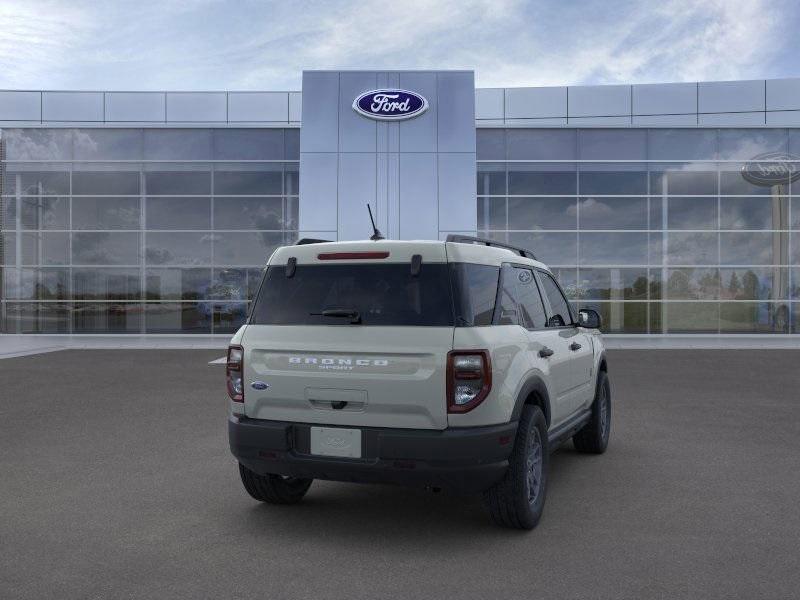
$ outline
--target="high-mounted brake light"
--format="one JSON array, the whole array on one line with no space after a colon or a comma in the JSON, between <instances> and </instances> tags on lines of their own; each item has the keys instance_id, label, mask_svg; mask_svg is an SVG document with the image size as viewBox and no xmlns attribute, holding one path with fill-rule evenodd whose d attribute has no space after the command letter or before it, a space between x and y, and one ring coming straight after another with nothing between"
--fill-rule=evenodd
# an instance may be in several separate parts
<instances>
[{"instance_id":1,"label":"high-mounted brake light","mask_svg":"<svg viewBox=\"0 0 800 600\"><path fill-rule=\"evenodd\" d=\"M365 252L348 252L326 253L321 253L316 257L320 260L349 260L372 259L384 259L389 257L390 253L387 251L369 251Z\"/></svg>"},{"instance_id":2,"label":"high-mounted brake light","mask_svg":"<svg viewBox=\"0 0 800 600\"><path fill-rule=\"evenodd\" d=\"M489 352L485 350L455 350L448 353L447 362L447 409L449 413L465 413L470 411L480 404L488 395L491 389L491 362Z\"/></svg>"},{"instance_id":3,"label":"high-mounted brake light","mask_svg":"<svg viewBox=\"0 0 800 600\"><path fill-rule=\"evenodd\" d=\"M243 402L243 359L244 351L242 346L238 345L231 345L228 349L226 367L226 374L227 388L229 396L234 402Z\"/></svg>"}]
</instances>

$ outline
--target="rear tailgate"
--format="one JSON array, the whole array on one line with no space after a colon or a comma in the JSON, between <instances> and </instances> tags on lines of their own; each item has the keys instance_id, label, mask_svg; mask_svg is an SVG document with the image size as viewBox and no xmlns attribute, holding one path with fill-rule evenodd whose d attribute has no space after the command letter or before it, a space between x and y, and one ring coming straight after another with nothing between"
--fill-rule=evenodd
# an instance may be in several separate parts
<instances>
[{"instance_id":1,"label":"rear tailgate","mask_svg":"<svg viewBox=\"0 0 800 600\"><path fill-rule=\"evenodd\" d=\"M286 326L252 325L247 327L242 344L245 349L245 414L252 418L321 424L429 429L444 429L447 425L445 390L446 355L452 346L452 328L442 327ZM251 385L257 380L270 386L260 391Z\"/></svg>"},{"instance_id":2,"label":"rear tailgate","mask_svg":"<svg viewBox=\"0 0 800 600\"><path fill-rule=\"evenodd\" d=\"M447 426L445 387L446 355L452 348L454 318L444 243L438 242L377 241L303 245L280 248L272 257L242 342L245 352L245 413L252 418L335 425L443 429Z\"/></svg>"}]
</instances>

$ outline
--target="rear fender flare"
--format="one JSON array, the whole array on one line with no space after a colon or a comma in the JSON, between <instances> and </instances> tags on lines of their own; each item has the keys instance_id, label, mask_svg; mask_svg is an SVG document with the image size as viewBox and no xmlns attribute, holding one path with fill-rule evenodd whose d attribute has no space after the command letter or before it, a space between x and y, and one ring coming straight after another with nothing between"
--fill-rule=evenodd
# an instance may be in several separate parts
<instances>
[{"instance_id":1,"label":"rear fender flare","mask_svg":"<svg viewBox=\"0 0 800 600\"><path fill-rule=\"evenodd\" d=\"M535 403L540 406L544 414L548 428L551 422L550 395L543 378L537 374L533 374L528 377L518 392L511 418L512 421L519 421L523 408L531 394L536 394L539 398L539 402Z\"/></svg>"}]
</instances>

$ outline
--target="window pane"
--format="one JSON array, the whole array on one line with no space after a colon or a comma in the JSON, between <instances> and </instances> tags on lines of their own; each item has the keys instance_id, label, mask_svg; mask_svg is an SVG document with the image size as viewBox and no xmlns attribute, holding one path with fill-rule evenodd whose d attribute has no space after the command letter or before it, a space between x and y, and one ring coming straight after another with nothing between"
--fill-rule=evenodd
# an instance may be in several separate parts
<instances>
[{"instance_id":1,"label":"window pane","mask_svg":"<svg viewBox=\"0 0 800 600\"><path fill-rule=\"evenodd\" d=\"M579 265L629 265L638 264L647 265L648 242L647 233L581 233L579 243Z\"/></svg>"},{"instance_id":2,"label":"window pane","mask_svg":"<svg viewBox=\"0 0 800 600\"><path fill-rule=\"evenodd\" d=\"M22 265L64 265L69 263L69 234L60 232L48 232L44 233L22 233Z\"/></svg>"},{"instance_id":3,"label":"window pane","mask_svg":"<svg viewBox=\"0 0 800 600\"><path fill-rule=\"evenodd\" d=\"M760 154L771 152L788 153L788 131L784 129L754 129L724 128L718 130L719 148L719 159L724 160L731 160L738 159L749 160Z\"/></svg>"},{"instance_id":4,"label":"window pane","mask_svg":"<svg viewBox=\"0 0 800 600\"><path fill-rule=\"evenodd\" d=\"M565 229L572 230L577 229L577 202L575 198L552 197L533 197L531 198L509 198L508 203L509 214L508 223L508 229L515 230ZM505 229L505 222L500 226Z\"/></svg>"},{"instance_id":5,"label":"window pane","mask_svg":"<svg viewBox=\"0 0 800 600\"><path fill-rule=\"evenodd\" d=\"M76 195L138 195L140 190L139 185L139 171L74 171L72 178L72 193Z\"/></svg>"},{"instance_id":6,"label":"window pane","mask_svg":"<svg viewBox=\"0 0 800 600\"><path fill-rule=\"evenodd\" d=\"M137 160L142 158L143 133L141 129L76 129L74 140L74 159L79 160Z\"/></svg>"},{"instance_id":7,"label":"window pane","mask_svg":"<svg viewBox=\"0 0 800 600\"><path fill-rule=\"evenodd\" d=\"M295 195L299 193L299 165L296 163L284 163L284 189L283 193L286 195Z\"/></svg>"},{"instance_id":8,"label":"window pane","mask_svg":"<svg viewBox=\"0 0 800 600\"><path fill-rule=\"evenodd\" d=\"M687 129L649 129L648 134L648 157L652 160L716 160L717 136L717 131L701 129L697 130Z\"/></svg>"},{"instance_id":9,"label":"window pane","mask_svg":"<svg viewBox=\"0 0 800 600\"><path fill-rule=\"evenodd\" d=\"M252 198L218 197L214 201L214 221L216 229L243 229L280 230L285 225L282 221L282 206L283 202L281 198Z\"/></svg>"},{"instance_id":10,"label":"window pane","mask_svg":"<svg viewBox=\"0 0 800 600\"><path fill-rule=\"evenodd\" d=\"M578 297L582 299L603 300L646 300L648 290L647 269L587 269L581 268L579 273L580 281Z\"/></svg>"},{"instance_id":11,"label":"window pane","mask_svg":"<svg viewBox=\"0 0 800 600\"><path fill-rule=\"evenodd\" d=\"M207 233L195 233L179 232L159 233L147 232L145 254L148 265L206 265L211 263L212 248L212 240L213 234Z\"/></svg>"},{"instance_id":12,"label":"window pane","mask_svg":"<svg viewBox=\"0 0 800 600\"><path fill-rule=\"evenodd\" d=\"M280 168L276 170L244 171L214 171L214 194L245 195L280 195L282 191L282 172Z\"/></svg>"},{"instance_id":13,"label":"window pane","mask_svg":"<svg viewBox=\"0 0 800 600\"><path fill-rule=\"evenodd\" d=\"M481 229L505 230L507 228L506 219L506 212L507 202L506 198L478 198L478 228Z\"/></svg>"},{"instance_id":14,"label":"window pane","mask_svg":"<svg viewBox=\"0 0 800 600\"><path fill-rule=\"evenodd\" d=\"M299 160L300 156L300 128L288 128L284 130L284 142L285 146L284 154L284 158L288 160Z\"/></svg>"},{"instance_id":15,"label":"window pane","mask_svg":"<svg viewBox=\"0 0 800 600\"><path fill-rule=\"evenodd\" d=\"M208 303L196 303L186 302L184 303L145 303L145 325L147 333L211 333L212 304Z\"/></svg>"},{"instance_id":16,"label":"window pane","mask_svg":"<svg viewBox=\"0 0 800 600\"><path fill-rule=\"evenodd\" d=\"M145 173L145 181L147 195L208 195L211 191L211 174L207 171L154 171Z\"/></svg>"},{"instance_id":17,"label":"window pane","mask_svg":"<svg viewBox=\"0 0 800 600\"><path fill-rule=\"evenodd\" d=\"M650 174L651 193L658 195L717 195L717 173L710 164L708 170L682 170L682 165L669 165L664 167L665 170L658 170L658 165L653 165L654 169ZM698 169L703 165L688 165L693 169Z\"/></svg>"},{"instance_id":18,"label":"window pane","mask_svg":"<svg viewBox=\"0 0 800 600\"><path fill-rule=\"evenodd\" d=\"M549 324L553 318L560 318L560 323L564 325L569 325L573 323L571 312L567 301L550 275L546 273L539 272L539 279L542 283L544 295L547 297L550 305L550 314L548 322Z\"/></svg>"},{"instance_id":19,"label":"window pane","mask_svg":"<svg viewBox=\"0 0 800 600\"><path fill-rule=\"evenodd\" d=\"M80 300L138 300L141 296L140 273L137 268L76 268L72 270L73 292L74 298Z\"/></svg>"},{"instance_id":20,"label":"window pane","mask_svg":"<svg viewBox=\"0 0 800 600\"><path fill-rule=\"evenodd\" d=\"M725 268L721 269L721 297L725 300L784 300L789 298L789 269L777 267L771 268L764 268L750 267L737 269Z\"/></svg>"},{"instance_id":21,"label":"window pane","mask_svg":"<svg viewBox=\"0 0 800 600\"><path fill-rule=\"evenodd\" d=\"M114 303L74 303L72 312L73 324L74 333L140 333L141 329L142 308L140 304Z\"/></svg>"},{"instance_id":22,"label":"window pane","mask_svg":"<svg viewBox=\"0 0 800 600\"><path fill-rule=\"evenodd\" d=\"M140 229L139 197L79 197L75 196L72 202L73 211L72 218L72 228L78 230L101 229Z\"/></svg>"},{"instance_id":23,"label":"window pane","mask_svg":"<svg viewBox=\"0 0 800 600\"><path fill-rule=\"evenodd\" d=\"M628 195L647 194L648 188L648 173L639 171L602 171L582 170L579 174L579 188L581 194L608 195ZM592 169L592 165L581 168Z\"/></svg>"},{"instance_id":24,"label":"window pane","mask_svg":"<svg viewBox=\"0 0 800 600\"><path fill-rule=\"evenodd\" d=\"M478 195L502 195L506 193L506 181L505 164L479 164L477 176L477 191Z\"/></svg>"},{"instance_id":25,"label":"window pane","mask_svg":"<svg viewBox=\"0 0 800 600\"><path fill-rule=\"evenodd\" d=\"M216 233L215 238L214 263L220 265L246 265L263 266L276 247L283 243L283 236L279 233Z\"/></svg>"},{"instance_id":26,"label":"window pane","mask_svg":"<svg viewBox=\"0 0 800 600\"><path fill-rule=\"evenodd\" d=\"M718 233L677 233L669 232L667 236L667 260L670 265L719 265L718 238Z\"/></svg>"},{"instance_id":27,"label":"window pane","mask_svg":"<svg viewBox=\"0 0 800 600\"><path fill-rule=\"evenodd\" d=\"M139 233L101 232L94 233L72 233L72 262L76 265L139 265Z\"/></svg>"},{"instance_id":28,"label":"window pane","mask_svg":"<svg viewBox=\"0 0 800 600\"><path fill-rule=\"evenodd\" d=\"M146 197L146 228L159 230L164 229L211 229L211 199L207 197Z\"/></svg>"},{"instance_id":29,"label":"window pane","mask_svg":"<svg viewBox=\"0 0 800 600\"><path fill-rule=\"evenodd\" d=\"M671 197L664 200L667 211L667 228L672 229L718 229L718 203L716 197Z\"/></svg>"},{"instance_id":30,"label":"window pane","mask_svg":"<svg viewBox=\"0 0 800 600\"><path fill-rule=\"evenodd\" d=\"M756 195L769 196L776 192L776 186L762 185L755 184L745 179L742 174L742 168L743 164L725 164L720 166L720 184L721 194L740 195ZM788 188L788 175L785 183Z\"/></svg>"},{"instance_id":31,"label":"window pane","mask_svg":"<svg viewBox=\"0 0 800 600\"><path fill-rule=\"evenodd\" d=\"M232 269L215 269L213 274L212 283L208 296L209 298L217 300L247 300L247 269Z\"/></svg>"},{"instance_id":32,"label":"window pane","mask_svg":"<svg viewBox=\"0 0 800 600\"><path fill-rule=\"evenodd\" d=\"M15 265L17 260L16 249L16 238L17 234L13 233L0 233L0 264Z\"/></svg>"},{"instance_id":33,"label":"window pane","mask_svg":"<svg viewBox=\"0 0 800 600\"><path fill-rule=\"evenodd\" d=\"M601 317L603 333L647 333L647 303L641 302L583 302L579 303L580 310L585 308L596 310Z\"/></svg>"},{"instance_id":34,"label":"window pane","mask_svg":"<svg viewBox=\"0 0 800 600\"><path fill-rule=\"evenodd\" d=\"M513 272L513 276L516 283L516 297L519 304L520 318L520 324L528 329L539 328L543 328L546 324L546 315L542 298L538 287L532 272L530 269L523 269L514 267Z\"/></svg>"},{"instance_id":35,"label":"window pane","mask_svg":"<svg viewBox=\"0 0 800 600\"><path fill-rule=\"evenodd\" d=\"M452 284L455 291L454 303L456 312L456 324L460 326L475 326L490 325L493 317L498 282L499 268L493 266L462 263L451 263L451 270Z\"/></svg>"},{"instance_id":36,"label":"window pane","mask_svg":"<svg viewBox=\"0 0 800 600\"><path fill-rule=\"evenodd\" d=\"M790 305L778 303L723 302L720 306L720 333L789 333L790 315Z\"/></svg>"},{"instance_id":37,"label":"window pane","mask_svg":"<svg viewBox=\"0 0 800 600\"><path fill-rule=\"evenodd\" d=\"M282 160L284 156L284 129L214 129L214 159L219 160Z\"/></svg>"},{"instance_id":38,"label":"window pane","mask_svg":"<svg viewBox=\"0 0 800 600\"><path fill-rule=\"evenodd\" d=\"M38 197L28 196L20 198L21 214L21 225L23 229L67 229L69 225L69 197Z\"/></svg>"},{"instance_id":39,"label":"window pane","mask_svg":"<svg viewBox=\"0 0 800 600\"><path fill-rule=\"evenodd\" d=\"M149 160L208 160L213 158L211 129L151 129L144 129L144 159Z\"/></svg>"},{"instance_id":40,"label":"window pane","mask_svg":"<svg viewBox=\"0 0 800 600\"><path fill-rule=\"evenodd\" d=\"M45 268L38 270L38 280L36 284L35 299L42 300L65 300L69 299L69 270L65 268Z\"/></svg>"},{"instance_id":41,"label":"window pane","mask_svg":"<svg viewBox=\"0 0 800 600\"><path fill-rule=\"evenodd\" d=\"M647 160L647 130L613 129L581 129L578 137L579 159L586 160Z\"/></svg>"},{"instance_id":42,"label":"window pane","mask_svg":"<svg viewBox=\"0 0 800 600\"><path fill-rule=\"evenodd\" d=\"M769 232L742 232L728 233L722 232L720 236L720 252L721 264L744 265L786 264L788 253L788 233L782 232L773 233Z\"/></svg>"},{"instance_id":43,"label":"window pane","mask_svg":"<svg viewBox=\"0 0 800 600\"><path fill-rule=\"evenodd\" d=\"M65 172L53 171L32 172L24 171L20 175L20 185L19 194L24 196L55 195L64 195L69 194L69 173ZM13 190L5 190L5 193L11 193Z\"/></svg>"},{"instance_id":44,"label":"window pane","mask_svg":"<svg viewBox=\"0 0 800 600\"><path fill-rule=\"evenodd\" d=\"M528 166L517 164L509 164L509 194L518 195L574 195L577 191L576 173L571 170L560 169L556 170L543 170L549 168L545 165Z\"/></svg>"},{"instance_id":45,"label":"window pane","mask_svg":"<svg viewBox=\"0 0 800 600\"><path fill-rule=\"evenodd\" d=\"M490 236L494 239L527 249L534 253L538 260L542 261L550 267L559 266L573 266L577 264L577 233L545 233L533 232L531 233L521 233L497 234Z\"/></svg>"},{"instance_id":46,"label":"window pane","mask_svg":"<svg viewBox=\"0 0 800 600\"><path fill-rule=\"evenodd\" d=\"M476 129L476 138L477 160L506 160L505 143L505 130L501 129Z\"/></svg>"},{"instance_id":47,"label":"window pane","mask_svg":"<svg viewBox=\"0 0 800 600\"><path fill-rule=\"evenodd\" d=\"M72 146L73 138L71 129L47 128L45 129L3 129L3 139L6 144L8 160L72 160Z\"/></svg>"},{"instance_id":48,"label":"window pane","mask_svg":"<svg viewBox=\"0 0 800 600\"><path fill-rule=\"evenodd\" d=\"M662 314L663 333L717 333L719 326L719 304L715 302L666 302L661 305L665 308Z\"/></svg>"},{"instance_id":49,"label":"window pane","mask_svg":"<svg viewBox=\"0 0 800 600\"><path fill-rule=\"evenodd\" d=\"M689 300L715 300L719 298L720 292L720 274L717 268L687 268L683 269L667 269L667 287L666 291L668 299Z\"/></svg>"},{"instance_id":50,"label":"window pane","mask_svg":"<svg viewBox=\"0 0 800 600\"><path fill-rule=\"evenodd\" d=\"M646 197L623 197L619 198L603 197L581 197L578 206L580 230L595 229L647 229L648 223L648 201Z\"/></svg>"},{"instance_id":51,"label":"window pane","mask_svg":"<svg viewBox=\"0 0 800 600\"><path fill-rule=\"evenodd\" d=\"M211 285L211 270L207 268L147 268L146 273L146 299L151 300L200 300L209 298L209 292Z\"/></svg>"},{"instance_id":52,"label":"window pane","mask_svg":"<svg viewBox=\"0 0 800 600\"><path fill-rule=\"evenodd\" d=\"M58 303L49 302L45 303L22 303L18 304L10 303L6 305L6 319L3 329L3 333L67 333L69 329L69 305Z\"/></svg>"},{"instance_id":53,"label":"window pane","mask_svg":"<svg viewBox=\"0 0 800 600\"><path fill-rule=\"evenodd\" d=\"M247 319L248 304L244 303L215 303L213 306L213 331L215 334L224 333L235 333Z\"/></svg>"},{"instance_id":54,"label":"window pane","mask_svg":"<svg viewBox=\"0 0 800 600\"><path fill-rule=\"evenodd\" d=\"M789 229L789 206L788 197L721 197L721 229Z\"/></svg>"},{"instance_id":55,"label":"window pane","mask_svg":"<svg viewBox=\"0 0 800 600\"><path fill-rule=\"evenodd\" d=\"M544 129L507 129L506 133L507 137L508 159L513 160L571 160L576 158L576 130Z\"/></svg>"}]
</instances>

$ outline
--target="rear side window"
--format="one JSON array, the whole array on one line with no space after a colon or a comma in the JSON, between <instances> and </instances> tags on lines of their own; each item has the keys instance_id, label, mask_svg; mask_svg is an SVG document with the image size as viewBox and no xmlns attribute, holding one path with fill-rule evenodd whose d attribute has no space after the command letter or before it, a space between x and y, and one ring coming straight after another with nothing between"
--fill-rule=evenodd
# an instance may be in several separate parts
<instances>
[{"instance_id":1,"label":"rear side window","mask_svg":"<svg viewBox=\"0 0 800 600\"><path fill-rule=\"evenodd\" d=\"M456 321L456 326L478 326L491 325L494 311L498 285L499 267L467 263L451 263L451 271Z\"/></svg>"},{"instance_id":2,"label":"rear side window","mask_svg":"<svg viewBox=\"0 0 800 600\"><path fill-rule=\"evenodd\" d=\"M572 318L568 302L560 290L555 281L550 274L543 272L538 272L543 286L543 290L548 299L551 309L551 319L561 320L552 326L564 326L572 324Z\"/></svg>"},{"instance_id":3,"label":"rear side window","mask_svg":"<svg viewBox=\"0 0 800 600\"><path fill-rule=\"evenodd\" d=\"M500 304L500 310L498 314L498 325L505 325L518 324L529 329L541 328L545 326L546 317L542 300L533 272L529 269L504 264L501 277L501 288L499 296Z\"/></svg>"},{"instance_id":4,"label":"rear side window","mask_svg":"<svg viewBox=\"0 0 800 600\"><path fill-rule=\"evenodd\" d=\"M368 264L297 265L293 277L287 277L284 266L270 266L267 271L252 312L250 323L269 325L351 325L351 319L319 314L333 310L357 311L363 325L404 326L453 326L454 319L447 264L423 264L419 275L412 277L410 264L394 263Z\"/></svg>"}]
</instances>

